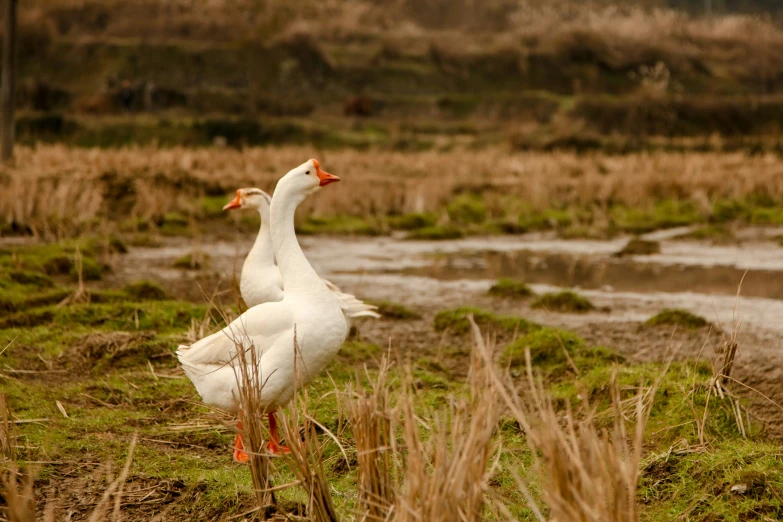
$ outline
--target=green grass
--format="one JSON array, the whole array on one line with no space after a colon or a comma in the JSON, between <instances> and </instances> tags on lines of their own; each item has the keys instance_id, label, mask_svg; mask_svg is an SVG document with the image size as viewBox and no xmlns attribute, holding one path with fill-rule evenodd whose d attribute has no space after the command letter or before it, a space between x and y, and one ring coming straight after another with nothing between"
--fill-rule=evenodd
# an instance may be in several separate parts
<instances>
[{"instance_id":1,"label":"green grass","mask_svg":"<svg viewBox=\"0 0 783 522\"><path fill-rule=\"evenodd\" d=\"M650 318L644 323L648 326L657 326L664 325L677 326L689 329L696 329L708 326L710 323L705 319L686 310L678 309L664 309Z\"/></svg>"},{"instance_id":2,"label":"green grass","mask_svg":"<svg viewBox=\"0 0 783 522\"><path fill-rule=\"evenodd\" d=\"M457 196L446 205L446 210L451 221L455 224L460 225L481 224L487 219L487 210L480 195L464 193Z\"/></svg>"},{"instance_id":3,"label":"green grass","mask_svg":"<svg viewBox=\"0 0 783 522\"><path fill-rule=\"evenodd\" d=\"M525 298L535 295L535 294L526 283L508 278L502 278L488 290L489 295L516 299Z\"/></svg>"},{"instance_id":4,"label":"green grass","mask_svg":"<svg viewBox=\"0 0 783 522\"><path fill-rule=\"evenodd\" d=\"M561 380L566 373L573 370L572 365L579 371L585 371L600 365L606 365L614 361L620 362L624 359L610 350L598 347L588 347L583 339L571 332L544 327L532 331L510 343L504 348L503 362L513 367L524 367L526 363L525 354L529 349L532 364L535 368L549 376L557 375Z\"/></svg>"},{"instance_id":5,"label":"green grass","mask_svg":"<svg viewBox=\"0 0 783 522\"><path fill-rule=\"evenodd\" d=\"M388 221L390 227L394 230L405 230L407 231L420 229L434 226L436 224L437 218L433 213L411 213L397 216L389 216Z\"/></svg>"},{"instance_id":6,"label":"green grass","mask_svg":"<svg viewBox=\"0 0 783 522\"><path fill-rule=\"evenodd\" d=\"M339 216L319 217L309 216L301 226L297 227L297 233L309 235L310 234L337 234L360 235L367 235L371 236L379 234L379 228L375 223L360 217L348 216Z\"/></svg>"},{"instance_id":7,"label":"green grass","mask_svg":"<svg viewBox=\"0 0 783 522\"><path fill-rule=\"evenodd\" d=\"M56 307L45 301L29 303L25 313L4 314L0 326L0 347L10 346L0 356L0 380L16 418L46 420L18 425L22 459L85 463L111 463L117 470L123 465L134 432L141 438L131 469L131 479L141 484L162 484L175 493L171 514L181 518L207 520L243 513L252 507L251 483L247 468L230 462L233 434L217 422L207 429L172 429L213 421L188 379L178 374L173 352L194 319L203 318L205 307L168 299L157 284L140 281L121 289L92 291L93 302ZM707 393L711 370L706 364L675 362L662 378L663 364L631 364L609 348L591 345L573 332L539 325L521 317L496 314L479 308L466 307L438 312L433 329L462 337L451 342L468 342L467 314L472 313L485 334L497 334L501 352L500 362L520 378L524 373L525 350L530 350L534 371L540 375L559 406L576 408L586 401L599 413L611 406L610 381L617 379L622 399L630 399L638 388L662 379L648 424L638 497L642 521L662 522L686 513L694 520L752 520L757 512L773 520L780 518L783 477L780 447L753 424L744 440L737 429L732 404ZM377 373L377 363L387 348L354 338L346 343L324 373L308 386L308 405L314 418L338 435L352 460L356 458L351 429L342 416L339 392L351 383L369 384ZM417 417L428 424L468 391L464 372L468 351L450 347L438 356L413 354L410 369ZM75 290L67 275L47 275L37 256L47 251L18 247L0 255L0 292L13 302L56 291L68 294ZM504 417L496 429L500 463L517 469L532 482L533 495L539 498L542 486L532 469L532 457L518 423ZM335 444L324 436L327 474L338 511L351 514L356 498L357 467L345 465ZM507 499L508 508L519 521L535 520L507 468L499 467L491 480L492 488ZM394 364L387 383L392 401L401 394L405 364ZM306 497L295 487L279 493L280 506L291 510ZM63 466L41 465L39 480L61 485ZM295 480L286 464L277 463L274 478L276 486ZM381 307L386 314L410 318L411 311L389 302ZM3 375L9 369L47 371L50 364L58 373ZM705 444L701 447L695 421L705 418ZM749 487L744 495L732 493L731 487L742 483ZM597 422L610 425L610 416L598 413ZM57 408L58 400L69 415L66 419Z\"/></svg>"},{"instance_id":8,"label":"green grass","mask_svg":"<svg viewBox=\"0 0 783 522\"><path fill-rule=\"evenodd\" d=\"M158 223L158 229L163 235L170 236L180 236L189 237L193 231L188 217L176 212L170 212L165 215L160 223Z\"/></svg>"},{"instance_id":9,"label":"green grass","mask_svg":"<svg viewBox=\"0 0 783 522\"><path fill-rule=\"evenodd\" d=\"M557 230L568 227L574 223L574 214L578 209L566 209L548 208L538 212L526 205L519 214L518 223L522 231L529 231L553 229Z\"/></svg>"},{"instance_id":10,"label":"green grass","mask_svg":"<svg viewBox=\"0 0 783 522\"><path fill-rule=\"evenodd\" d=\"M662 522L685 516L692 520L720 520L737 522L745 520L780 520L783 515L783 502L780 494L783 489L783 464L777 445L761 441L732 440L717 441L709 451L678 455L659 455L654 459L649 459L643 473L638 497L644 508L642 519L652 522ZM742 494L731 492L734 486L744 486L748 489Z\"/></svg>"},{"instance_id":11,"label":"green grass","mask_svg":"<svg viewBox=\"0 0 783 522\"><path fill-rule=\"evenodd\" d=\"M571 291L563 291L555 293L547 293L541 296L531 304L531 308L544 309L551 311L565 313L585 313L594 310L595 306L586 298Z\"/></svg>"},{"instance_id":12,"label":"green grass","mask_svg":"<svg viewBox=\"0 0 783 522\"><path fill-rule=\"evenodd\" d=\"M537 324L520 317L499 315L489 311L473 307L463 307L455 309L443 310L434 317L434 327L437 332L447 330L454 334L466 334L469 330L468 314L472 314L476 323L482 328L489 329L510 334L517 332L522 333L540 328Z\"/></svg>"},{"instance_id":13,"label":"green grass","mask_svg":"<svg viewBox=\"0 0 783 522\"><path fill-rule=\"evenodd\" d=\"M651 207L644 208L616 206L611 209L610 216L614 225L618 230L638 234L646 233L659 229L688 225L705 221L704 217L691 202L672 199L656 201Z\"/></svg>"},{"instance_id":14,"label":"green grass","mask_svg":"<svg viewBox=\"0 0 783 522\"><path fill-rule=\"evenodd\" d=\"M152 300L167 300L167 295L165 291L158 283L142 280L126 285L123 289L130 299L137 301Z\"/></svg>"}]
</instances>

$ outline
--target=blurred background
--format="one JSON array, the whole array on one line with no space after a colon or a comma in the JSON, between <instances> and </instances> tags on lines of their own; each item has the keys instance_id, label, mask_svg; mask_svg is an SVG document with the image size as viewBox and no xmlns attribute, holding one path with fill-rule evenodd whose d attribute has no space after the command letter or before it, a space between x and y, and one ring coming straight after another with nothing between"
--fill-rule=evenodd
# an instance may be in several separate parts
<instances>
[{"instance_id":1,"label":"blurred background","mask_svg":"<svg viewBox=\"0 0 783 522\"><path fill-rule=\"evenodd\" d=\"M615 1L525 0L338 1L226 0L31 0L20 3L18 55L18 142L25 144L56 141L81 146L116 146L128 144L245 145L304 143L324 147L384 147L397 150L425 150L460 141L473 145L506 144L516 149L562 149L631 151L649 147L779 149L777 138L783 111L779 94L783 86L783 38L779 24L783 6L775 0L630 0ZM724 139L720 145L706 138L716 135Z\"/></svg>"},{"instance_id":2,"label":"blurred background","mask_svg":"<svg viewBox=\"0 0 783 522\"><path fill-rule=\"evenodd\" d=\"M731 224L783 225L781 154L783 111L783 7L773 0L570 1L498 0L371 1L129 0L29 0L18 7L15 168L6 171L6 197L0 197L0 233L56 238L78 235L107 219L120 229L188 230L188 220L205 227L227 222L220 210L225 196L244 184L271 190L280 174L314 154L351 179L353 190L333 190L306 204L296 221L300 231L379 235L401 230L419 238L456 238L464 235L553 231L560 237L603 238L683 225L711 225L697 234L721 240L734 235Z\"/></svg>"}]
</instances>

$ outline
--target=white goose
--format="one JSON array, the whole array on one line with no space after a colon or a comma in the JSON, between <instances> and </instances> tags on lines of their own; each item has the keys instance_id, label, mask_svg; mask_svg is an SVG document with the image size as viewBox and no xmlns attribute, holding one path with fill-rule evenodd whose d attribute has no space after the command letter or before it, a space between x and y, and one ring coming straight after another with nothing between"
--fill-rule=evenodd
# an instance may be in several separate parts
<instances>
[{"instance_id":1,"label":"white goose","mask_svg":"<svg viewBox=\"0 0 783 522\"><path fill-rule=\"evenodd\" d=\"M271 206L270 218L272 246L286 292L281 301L265 303L251 308L222 330L188 346L180 346L176 353L186 374L194 384L204 402L232 413L239 412L238 385L234 367L238 349L247 350L251 344L255 347L258 360L249 362L257 365L263 387L260 398L269 419L271 436L267 447L274 454L288 449L280 446L274 412L292 399L295 391L295 383L306 384L316 376L339 350L348 333L346 321L336 297L310 265L297 241L294 229L294 214L297 207L308 195L339 178L321 170L317 160L310 160L280 178ZM247 461L241 434L241 415L240 432L235 439L234 458L239 461ZM296 367L300 375L295 375L294 336L301 358Z\"/></svg>"},{"instance_id":2,"label":"white goose","mask_svg":"<svg viewBox=\"0 0 783 522\"><path fill-rule=\"evenodd\" d=\"M240 292L246 304L251 307L264 303L282 300L284 295L282 278L276 262L271 238L270 211L271 198L267 193L257 188L242 188L237 190L235 198L224 206L223 210L242 209L256 209L261 217L261 225L255 242L244 262L240 279ZM376 306L365 303L354 296L343 292L330 281L324 280L326 284L336 295L344 314L350 330L354 320L365 317L381 318Z\"/></svg>"}]
</instances>

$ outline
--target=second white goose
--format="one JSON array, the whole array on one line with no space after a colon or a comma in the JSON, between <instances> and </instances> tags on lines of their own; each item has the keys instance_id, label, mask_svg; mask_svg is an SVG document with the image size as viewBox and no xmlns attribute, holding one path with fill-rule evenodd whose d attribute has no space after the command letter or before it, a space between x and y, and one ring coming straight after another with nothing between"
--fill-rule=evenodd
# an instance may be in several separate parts
<instances>
[{"instance_id":1,"label":"second white goose","mask_svg":"<svg viewBox=\"0 0 783 522\"><path fill-rule=\"evenodd\" d=\"M251 307L268 302L282 301L284 294L283 283L273 250L271 235L270 207L272 198L265 192L257 188L239 188L233 200L224 206L223 210L244 209L255 209L261 217L261 225L254 244L244 262L240 279L240 292L246 304ZM330 281L324 280L327 286L335 293L350 329L355 320L366 317L380 318L377 307L364 302L352 295L343 292Z\"/></svg>"},{"instance_id":2,"label":"second white goose","mask_svg":"<svg viewBox=\"0 0 783 522\"><path fill-rule=\"evenodd\" d=\"M259 372L259 382L264 383L259 398L269 418L271 439L267 448L274 453L287 450L280 446L274 412L293 398L297 384L304 385L314 378L340 349L348 332L347 325L336 296L316 273L305 257L296 238L294 227L294 214L297 207L307 196L325 185L340 179L321 170L316 160L311 160L285 174L278 183L270 213L271 241L285 290L282 301L265 303L251 308L223 329L189 346L179 346L177 356L186 374L193 383L204 402L235 414L240 409L237 373L239 361L236 356L254 346L257 360L247 362L250 372ZM234 458L239 461L248 460L240 431L235 439ZM294 346L298 347L300 358L295 356Z\"/></svg>"}]
</instances>

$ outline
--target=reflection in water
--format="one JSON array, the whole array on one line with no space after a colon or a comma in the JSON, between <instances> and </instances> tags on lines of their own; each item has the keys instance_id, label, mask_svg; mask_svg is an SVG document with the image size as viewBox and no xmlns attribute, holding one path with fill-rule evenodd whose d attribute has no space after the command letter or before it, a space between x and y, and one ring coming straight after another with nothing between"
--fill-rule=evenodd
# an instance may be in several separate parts
<instances>
[{"instance_id":1,"label":"reflection in water","mask_svg":"<svg viewBox=\"0 0 783 522\"><path fill-rule=\"evenodd\" d=\"M510 252L481 252L450 254L433 258L433 263L428 266L404 269L403 273L426 276L444 280L465 279L496 279L502 277L511 277L521 279L529 283L562 286L577 286L589 289L609 287L619 291L638 292L688 292L711 294L734 295L742 281L742 295L747 296L783 299L783 278L780 271L760 270L744 270L728 266L666 265L655 263L639 263L630 259L610 258L600 256L537 252L521 250Z\"/></svg>"}]
</instances>

